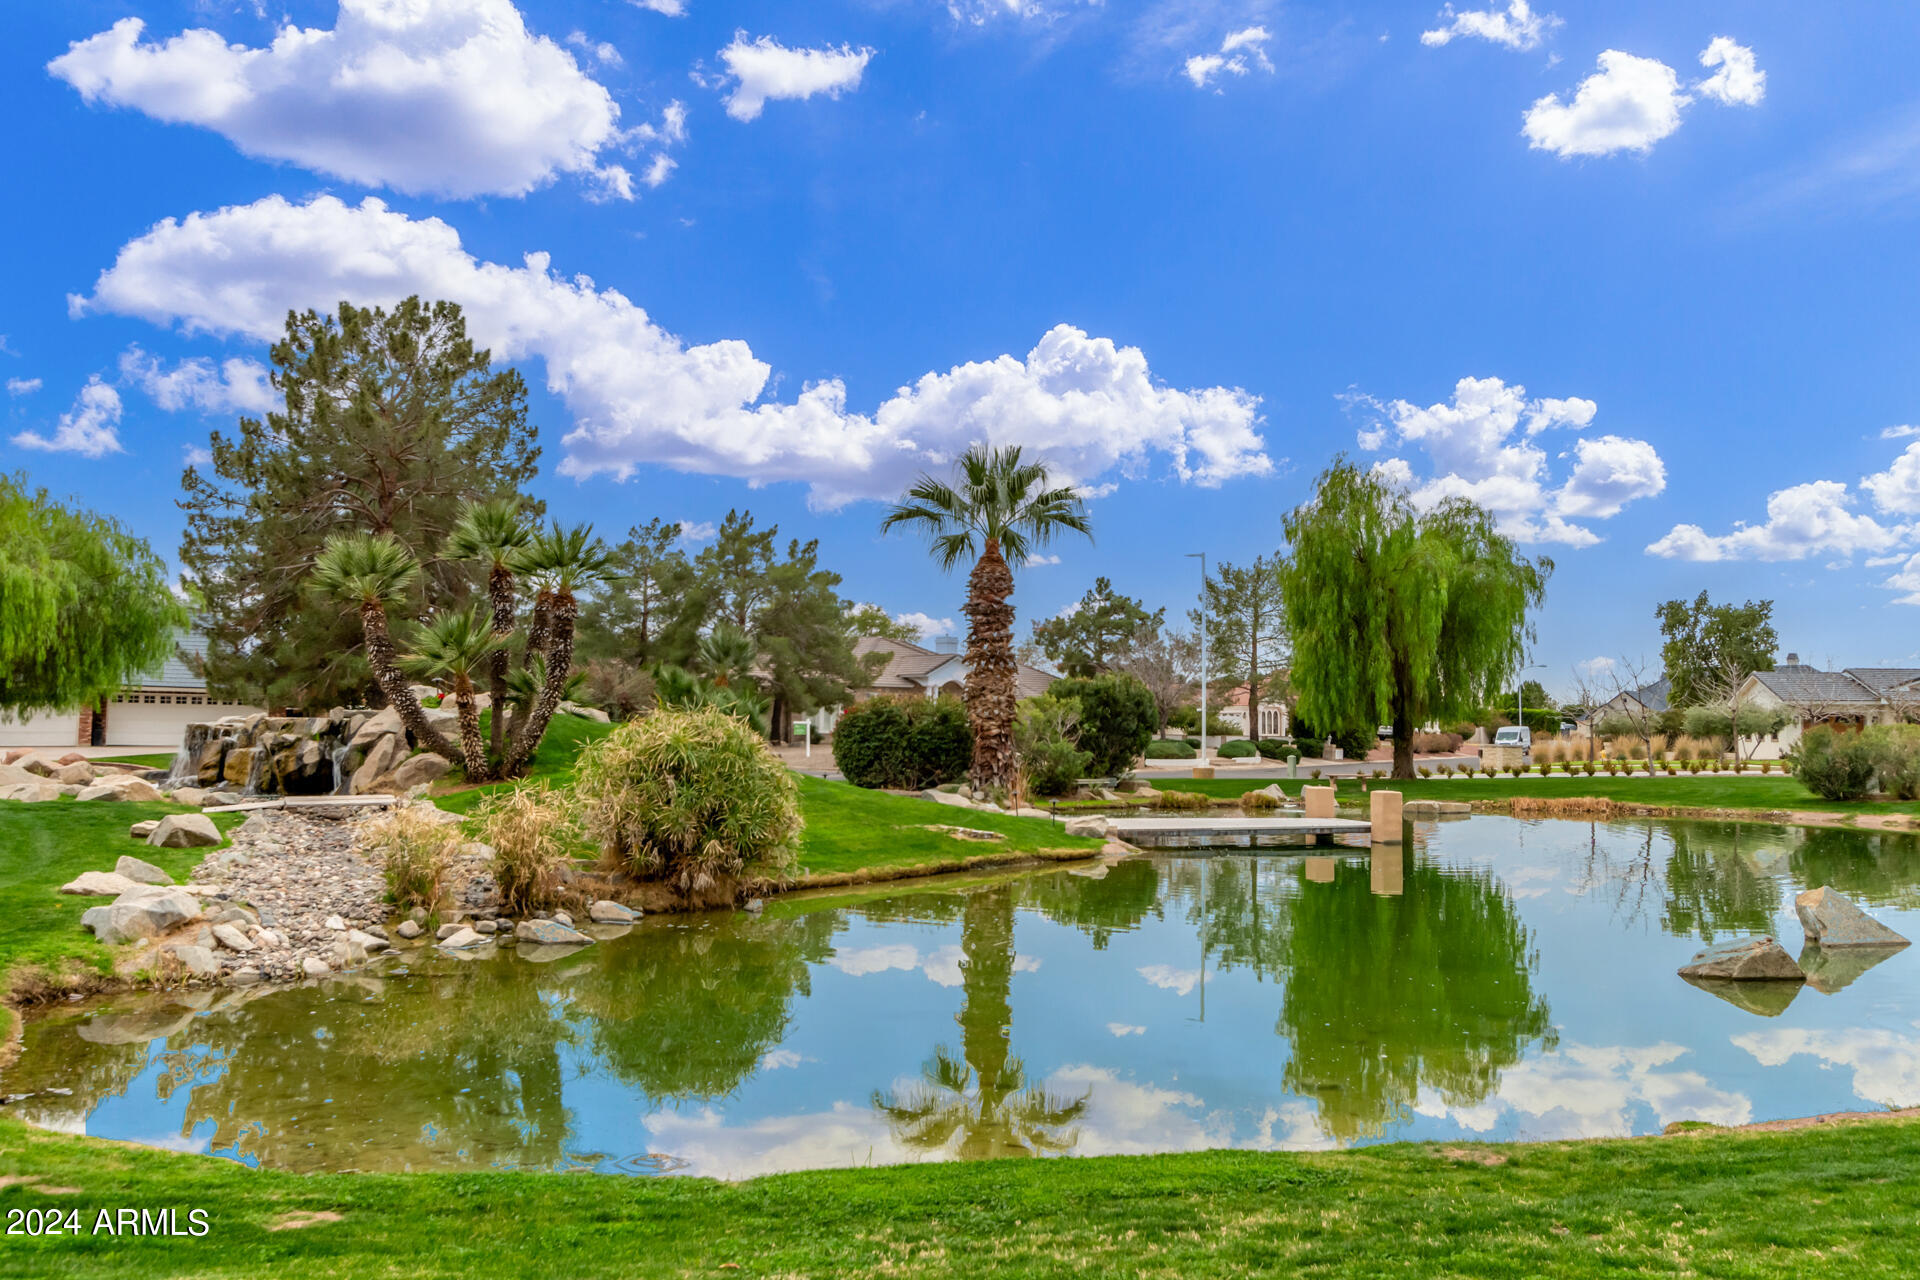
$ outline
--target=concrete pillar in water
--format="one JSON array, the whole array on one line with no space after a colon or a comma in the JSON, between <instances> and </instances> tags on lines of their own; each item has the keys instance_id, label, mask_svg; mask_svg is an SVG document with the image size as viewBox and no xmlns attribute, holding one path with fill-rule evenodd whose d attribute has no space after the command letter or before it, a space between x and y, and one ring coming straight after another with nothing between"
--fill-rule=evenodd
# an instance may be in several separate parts
<instances>
[{"instance_id":1,"label":"concrete pillar in water","mask_svg":"<svg viewBox=\"0 0 1920 1280\"><path fill-rule=\"evenodd\" d=\"M1307 786L1302 789L1302 797L1304 808L1304 817L1308 819L1330 819L1336 817L1335 787L1331 785L1325 786Z\"/></svg>"},{"instance_id":2,"label":"concrete pillar in water","mask_svg":"<svg viewBox=\"0 0 1920 1280\"><path fill-rule=\"evenodd\" d=\"M1401 896L1404 891L1404 871L1405 849L1404 844L1374 842L1370 849L1370 868L1371 892L1378 896Z\"/></svg>"},{"instance_id":3,"label":"concrete pillar in water","mask_svg":"<svg viewBox=\"0 0 1920 1280\"><path fill-rule=\"evenodd\" d=\"M1336 858L1324 856L1310 856L1305 859L1305 871L1308 881L1318 883L1330 883L1334 880L1336 867Z\"/></svg>"},{"instance_id":4,"label":"concrete pillar in water","mask_svg":"<svg viewBox=\"0 0 1920 1280\"><path fill-rule=\"evenodd\" d=\"M1370 793L1371 842L1376 843L1400 844L1403 839L1402 817L1403 813L1403 798L1401 792L1386 790L1375 790Z\"/></svg>"}]
</instances>

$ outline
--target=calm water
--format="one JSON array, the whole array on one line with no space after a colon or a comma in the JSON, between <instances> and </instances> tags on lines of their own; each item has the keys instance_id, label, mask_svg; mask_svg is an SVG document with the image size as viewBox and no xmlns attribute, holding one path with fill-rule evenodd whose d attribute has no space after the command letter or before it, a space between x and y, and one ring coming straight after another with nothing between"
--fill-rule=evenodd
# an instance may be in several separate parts
<instances>
[{"instance_id":1,"label":"calm water","mask_svg":"<svg viewBox=\"0 0 1920 1280\"><path fill-rule=\"evenodd\" d=\"M792 1168L1015 1154L1150 1152L1212 1147L1321 1148L1390 1138L1537 1138L1650 1132L1679 1119L1732 1123L1920 1100L1920 947L1826 968L1805 988L1741 989L1746 1005L1684 983L1674 972L1704 941L1764 930L1799 948L1792 898L1801 888L1831 883L1908 936L1920 937L1920 842L1909 836L1697 824L1533 822L1486 817L1418 828L1418 842L1399 856L1167 855L1115 865L1096 875L1064 871L864 899L777 902L764 916L655 921L556 963L420 956L409 971L294 990L119 1001L35 1019L0 1091L71 1088L9 1109L43 1124L299 1170L512 1167L739 1176Z\"/></svg>"}]
</instances>

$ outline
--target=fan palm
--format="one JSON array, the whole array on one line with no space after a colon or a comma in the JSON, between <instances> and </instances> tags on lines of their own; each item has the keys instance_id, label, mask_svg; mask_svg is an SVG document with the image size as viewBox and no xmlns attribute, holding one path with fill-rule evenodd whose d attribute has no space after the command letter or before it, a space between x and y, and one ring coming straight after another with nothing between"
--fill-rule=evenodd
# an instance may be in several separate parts
<instances>
[{"instance_id":1,"label":"fan palm","mask_svg":"<svg viewBox=\"0 0 1920 1280\"><path fill-rule=\"evenodd\" d=\"M746 630L729 621L723 620L714 625L710 632L701 638L698 646L697 661L701 670L714 685L723 688L750 681L752 668L758 656L757 646Z\"/></svg>"},{"instance_id":2,"label":"fan palm","mask_svg":"<svg viewBox=\"0 0 1920 1280\"><path fill-rule=\"evenodd\" d=\"M564 695L571 670L579 590L605 576L611 563L607 548L587 523L564 528L556 522L550 529L534 535L520 556L521 568L539 584L528 648L529 660L537 654L546 662L546 679L532 709L514 725L506 762L506 773L516 774L531 756Z\"/></svg>"},{"instance_id":3,"label":"fan palm","mask_svg":"<svg viewBox=\"0 0 1920 1280\"><path fill-rule=\"evenodd\" d=\"M492 777L492 767L479 726L475 677L487 669L501 637L477 604L463 610L443 614L416 628L410 639L411 652L401 660L405 671L425 679L451 684L459 721L462 757L468 780L479 781Z\"/></svg>"},{"instance_id":4,"label":"fan palm","mask_svg":"<svg viewBox=\"0 0 1920 1280\"><path fill-rule=\"evenodd\" d=\"M389 705L396 710L418 746L451 759L454 753L447 741L427 721L398 664L389 624L388 609L404 597L420 573L418 563L407 549L390 534L356 533L330 536L316 562L309 585L320 594L351 603L358 609L370 668Z\"/></svg>"},{"instance_id":5,"label":"fan palm","mask_svg":"<svg viewBox=\"0 0 1920 1280\"><path fill-rule=\"evenodd\" d=\"M467 504L447 543L449 556L480 562L487 566L487 589L495 641L489 660L488 683L490 704L494 709L490 719L490 746L492 757L497 760L503 755L510 661L509 640L516 627L516 574L521 556L534 534L534 528L525 516L518 497Z\"/></svg>"},{"instance_id":6,"label":"fan palm","mask_svg":"<svg viewBox=\"0 0 1920 1280\"><path fill-rule=\"evenodd\" d=\"M1052 487L1044 464L1023 462L1021 447L994 448L975 444L957 462L952 483L922 475L882 522L883 534L899 526L918 530L928 539L933 555L947 572L968 557L976 558L968 580L965 698L973 735L972 781L977 785L1008 787L1014 780L1015 661L1013 654L1012 562L1018 564L1068 530L1092 537L1085 505L1072 487Z\"/></svg>"}]
</instances>

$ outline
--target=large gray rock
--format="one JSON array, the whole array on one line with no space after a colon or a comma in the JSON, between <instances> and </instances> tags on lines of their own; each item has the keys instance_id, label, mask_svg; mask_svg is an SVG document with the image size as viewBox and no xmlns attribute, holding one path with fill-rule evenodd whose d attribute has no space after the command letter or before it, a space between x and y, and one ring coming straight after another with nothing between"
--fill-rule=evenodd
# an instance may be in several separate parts
<instances>
[{"instance_id":1,"label":"large gray rock","mask_svg":"<svg viewBox=\"0 0 1920 1280\"><path fill-rule=\"evenodd\" d=\"M42 780L16 783L0 788L0 799L20 801L26 803L48 802L60 799L63 793L61 784Z\"/></svg>"},{"instance_id":2,"label":"large gray rock","mask_svg":"<svg viewBox=\"0 0 1920 1280\"><path fill-rule=\"evenodd\" d=\"M1805 975L1796 961L1770 935L1733 939L1712 945L1697 954L1689 964L1678 971L1682 977L1736 981L1780 981L1805 982Z\"/></svg>"},{"instance_id":3,"label":"large gray rock","mask_svg":"<svg viewBox=\"0 0 1920 1280\"><path fill-rule=\"evenodd\" d=\"M430 784L444 776L452 769L452 764L445 757L429 752L421 752L406 760L394 769L383 785L394 794L402 794L416 786Z\"/></svg>"},{"instance_id":4,"label":"large gray rock","mask_svg":"<svg viewBox=\"0 0 1920 1280\"><path fill-rule=\"evenodd\" d=\"M610 714L602 709L568 701L563 701L557 707L561 713L602 723L611 723Z\"/></svg>"},{"instance_id":5,"label":"large gray rock","mask_svg":"<svg viewBox=\"0 0 1920 1280\"><path fill-rule=\"evenodd\" d=\"M401 734L404 730L404 724L398 712L390 707L377 713L361 724L349 741L351 747L370 747L380 736Z\"/></svg>"},{"instance_id":6,"label":"large gray rock","mask_svg":"<svg viewBox=\"0 0 1920 1280\"><path fill-rule=\"evenodd\" d=\"M222 841L222 836L212 820L203 814L172 814L162 819L147 839L148 846L164 848L192 848L218 846Z\"/></svg>"},{"instance_id":7,"label":"large gray rock","mask_svg":"<svg viewBox=\"0 0 1920 1280\"><path fill-rule=\"evenodd\" d=\"M111 872L87 871L61 887L59 892L66 894L116 897L137 887L137 883L123 875Z\"/></svg>"},{"instance_id":8,"label":"large gray rock","mask_svg":"<svg viewBox=\"0 0 1920 1280\"><path fill-rule=\"evenodd\" d=\"M411 940L419 937L424 931L422 925L410 919L401 922L397 927L396 931L402 939Z\"/></svg>"},{"instance_id":9,"label":"large gray rock","mask_svg":"<svg viewBox=\"0 0 1920 1280\"><path fill-rule=\"evenodd\" d=\"M82 925L92 930L99 941L112 945L154 936L198 916L202 908L197 900L180 889L151 886L140 886L122 894L110 904L89 909L81 917Z\"/></svg>"},{"instance_id":10,"label":"large gray rock","mask_svg":"<svg viewBox=\"0 0 1920 1280\"><path fill-rule=\"evenodd\" d=\"M1065 835L1072 837L1104 838L1108 830L1108 820L1104 815L1098 816L1083 816L1068 819L1065 824Z\"/></svg>"},{"instance_id":11,"label":"large gray rock","mask_svg":"<svg viewBox=\"0 0 1920 1280\"><path fill-rule=\"evenodd\" d=\"M114 873L141 884L169 886L175 883L174 879L162 869L139 858L123 855L117 859Z\"/></svg>"},{"instance_id":12,"label":"large gray rock","mask_svg":"<svg viewBox=\"0 0 1920 1280\"><path fill-rule=\"evenodd\" d=\"M255 945L237 925L230 923L222 923L214 926L212 930L215 941L225 949L241 953L246 953L255 950Z\"/></svg>"},{"instance_id":13,"label":"large gray rock","mask_svg":"<svg viewBox=\"0 0 1920 1280\"><path fill-rule=\"evenodd\" d=\"M184 786L176 789L171 793L169 798L175 803L188 806L199 807L206 803L209 791L200 787Z\"/></svg>"},{"instance_id":14,"label":"large gray rock","mask_svg":"<svg viewBox=\"0 0 1920 1280\"><path fill-rule=\"evenodd\" d=\"M354 771L349 788L354 794L366 794L375 791L377 781L393 770L406 757L407 751L403 735L393 732L372 741L360 766Z\"/></svg>"},{"instance_id":15,"label":"large gray rock","mask_svg":"<svg viewBox=\"0 0 1920 1280\"><path fill-rule=\"evenodd\" d=\"M978 807L973 801L954 792L947 792L932 787L921 792L922 797L947 806L972 809Z\"/></svg>"},{"instance_id":16,"label":"large gray rock","mask_svg":"<svg viewBox=\"0 0 1920 1280\"><path fill-rule=\"evenodd\" d=\"M130 838L145 841L159 825L158 820L145 820L131 824L128 833Z\"/></svg>"},{"instance_id":17,"label":"large gray rock","mask_svg":"<svg viewBox=\"0 0 1920 1280\"><path fill-rule=\"evenodd\" d=\"M463 950L479 946L490 941L488 937L470 928L461 927L447 937L440 939L438 946L452 950Z\"/></svg>"},{"instance_id":18,"label":"large gray rock","mask_svg":"<svg viewBox=\"0 0 1920 1280\"><path fill-rule=\"evenodd\" d=\"M156 787L142 779L126 775L100 780L93 785L82 789L75 798L80 801L156 802L164 799L163 793Z\"/></svg>"},{"instance_id":19,"label":"large gray rock","mask_svg":"<svg viewBox=\"0 0 1920 1280\"><path fill-rule=\"evenodd\" d=\"M391 945L388 939L359 929L348 930L346 937L349 943L360 948L364 954L371 954L389 949Z\"/></svg>"},{"instance_id":20,"label":"large gray rock","mask_svg":"<svg viewBox=\"0 0 1920 1280\"><path fill-rule=\"evenodd\" d=\"M190 944L181 944L168 949L190 974L197 977L210 977L216 975L220 969L219 963L213 952L207 948Z\"/></svg>"},{"instance_id":21,"label":"large gray rock","mask_svg":"<svg viewBox=\"0 0 1920 1280\"><path fill-rule=\"evenodd\" d=\"M332 968L326 961L314 956L309 956L302 959L301 964L302 972L310 977L324 977L332 972Z\"/></svg>"},{"instance_id":22,"label":"large gray rock","mask_svg":"<svg viewBox=\"0 0 1920 1280\"><path fill-rule=\"evenodd\" d=\"M514 935L517 940L538 945L571 946L591 944L593 939L567 926L551 920L523 920L516 925Z\"/></svg>"},{"instance_id":23,"label":"large gray rock","mask_svg":"<svg viewBox=\"0 0 1920 1280\"><path fill-rule=\"evenodd\" d=\"M623 904L607 900L599 900L592 903L589 909L589 919L596 923L609 924L629 924L638 918L638 913Z\"/></svg>"},{"instance_id":24,"label":"large gray rock","mask_svg":"<svg viewBox=\"0 0 1920 1280\"><path fill-rule=\"evenodd\" d=\"M1909 940L1866 914L1848 899L1830 887L1821 887L1799 894L1795 901L1796 911L1810 942L1817 942L1822 949L1858 947L1898 948L1909 945Z\"/></svg>"}]
</instances>

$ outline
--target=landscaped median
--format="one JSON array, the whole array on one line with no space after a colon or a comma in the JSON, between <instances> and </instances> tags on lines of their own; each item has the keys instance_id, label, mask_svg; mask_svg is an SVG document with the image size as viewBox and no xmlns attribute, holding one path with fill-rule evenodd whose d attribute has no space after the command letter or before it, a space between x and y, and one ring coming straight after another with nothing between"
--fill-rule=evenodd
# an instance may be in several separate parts
<instances>
[{"instance_id":1,"label":"landscaped median","mask_svg":"<svg viewBox=\"0 0 1920 1280\"><path fill-rule=\"evenodd\" d=\"M260 1275L282 1265L328 1276L995 1276L1498 1275L1909 1276L1918 1231L1920 1121L1880 1119L1825 1124L1787 1132L1694 1132L1667 1138L1492 1146L1393 1144L1319 1155L1235 1152L956 1164L788 1174L735 1184L689 1179L522 1173L297 1175L0 1124L0 1208L78 1224L77 1233L8 1236L0 1247L0 1276L120 1278ZM173 1211L181 1235L94 1230L103 1212L117 1226L124 1210Z\"/></svg>"}]
</instances>

